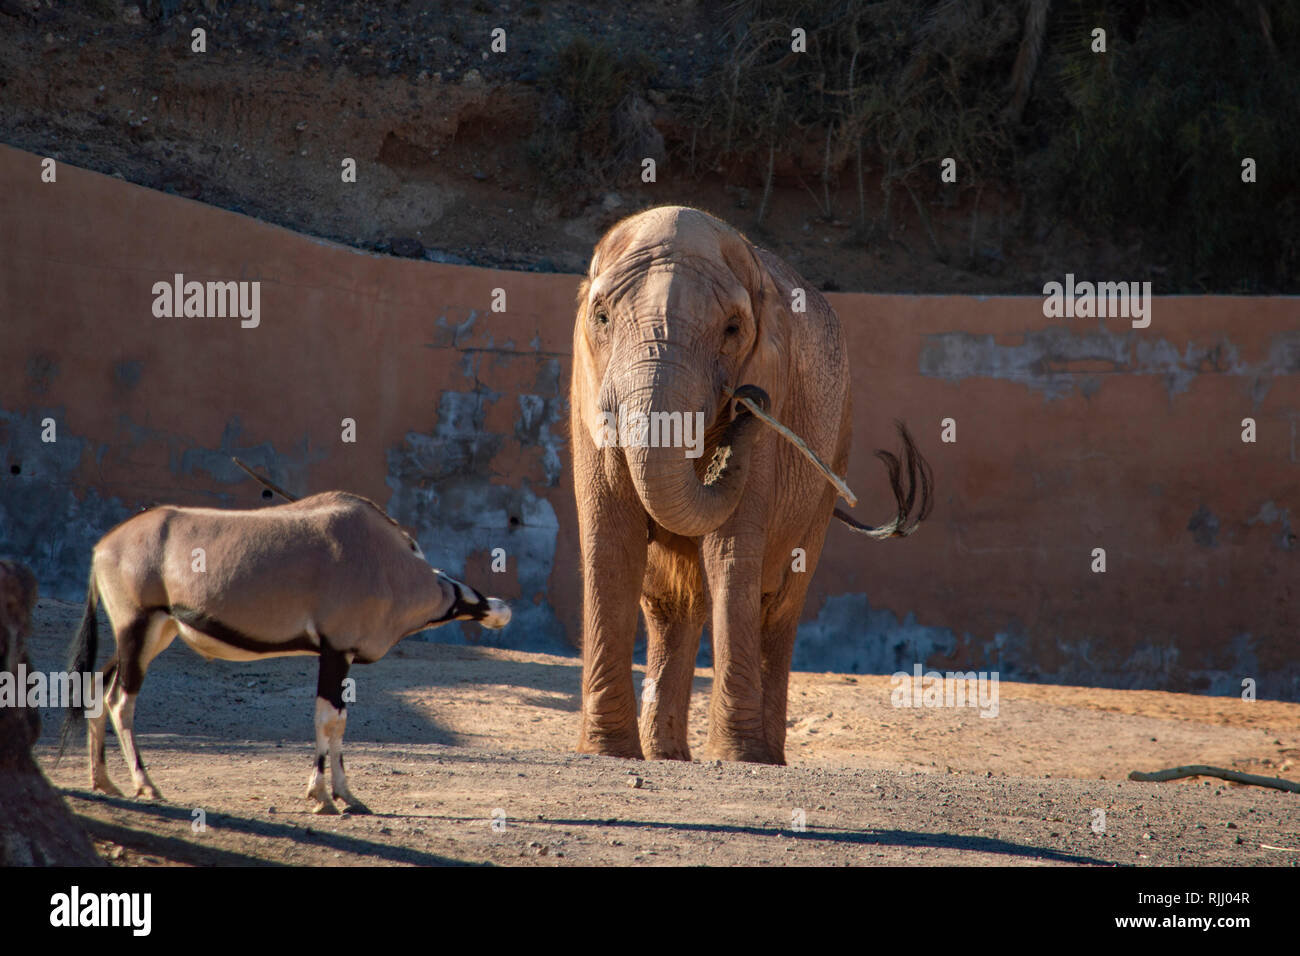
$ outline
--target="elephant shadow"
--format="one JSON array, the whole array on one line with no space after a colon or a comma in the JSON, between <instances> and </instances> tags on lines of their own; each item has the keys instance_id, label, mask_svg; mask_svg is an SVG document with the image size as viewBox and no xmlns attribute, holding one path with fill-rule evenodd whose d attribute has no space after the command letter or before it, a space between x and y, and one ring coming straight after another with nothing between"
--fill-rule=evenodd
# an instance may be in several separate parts
<instances>
[{"instance_id":1,"label":"elephant shadow","mask_svg":"<svg viewBox=\"0 0 1300 956\"><path fill-rule=\"evenodd\" d=\"M658 821L606 819L591 820L547 818L551 825L579 827L583 826L614 827L648 830L661 830L722 836L739 835L864 847L898 847L965 851L975 853L990 853L1030 861L1041 861L1084 866L1117 866L1112 861L1050 848L1016 843L992 837L893 829L856 829L810 826L801 832L785 828L716 823L674 823Z\"/></svg>"}]
</instances>

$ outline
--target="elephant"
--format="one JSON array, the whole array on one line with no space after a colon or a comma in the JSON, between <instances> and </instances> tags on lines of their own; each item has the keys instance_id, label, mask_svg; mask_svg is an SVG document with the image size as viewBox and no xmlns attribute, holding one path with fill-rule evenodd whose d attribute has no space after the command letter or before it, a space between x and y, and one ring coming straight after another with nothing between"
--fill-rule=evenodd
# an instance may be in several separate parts
<instances>
[{"instance_id":1,"label":"elephant","mask_svg":"<svg viewBox=\"0 0 1300 956\"><path fill-rule=\"evenodd\" d=\"M851 443L850 368L844 332L828 302L780 258L755 246L737 230L701 209L662 205L641 211L614 224L598 242L578 294L570 398L571 443L582 569L582 704L578 751L629 758L691 760L686 734L689 700L703 625L710 624L714 664L706 758L784 765L788 680L797 626L832 514L875 538L908 534L930 512L930 470L902 424L907 473L904 491L899 459L883 451L899 512L885 527L861 526L835 507L836 490L796 448L761 422L740 399L747 399L800 436L839 475L846 473ZM649 643L639 722L632 670L639 607ZM922 480L919 512L914 516L918 468Z\"/></svg>"}]
</instances>

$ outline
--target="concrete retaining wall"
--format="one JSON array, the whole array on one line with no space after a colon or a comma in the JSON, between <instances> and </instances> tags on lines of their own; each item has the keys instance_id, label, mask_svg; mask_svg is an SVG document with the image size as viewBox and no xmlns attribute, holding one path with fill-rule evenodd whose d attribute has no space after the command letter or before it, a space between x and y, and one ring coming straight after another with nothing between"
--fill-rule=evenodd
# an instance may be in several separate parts
<instances>
[{"instance_id":1,"label":"concrete retaining wall","mask_svg":"<svg viewBox=\"0 0 1300 956\"><path fill-rule=\"evenodd\" d=\"M155 501L257 507L262 491L228 460L236 454L298 494L340 487L371 496L414 531L434 562L515 601L517 620L498 640L535 649L571 646L578 638L579 575L566 434L570 339L576 276L502 272L372 256L64 165L55 184L41 183L39 157L0 147L0 324L0 552L31 564L46 595L80 599L92 544L109 526ZM1156 298L1150 328L1134 330L1126 319L1044 319L1041 299L830 294L848 332L854 367L855 449L850 476L864 521L887 518L887 488L872 449L891 442L891 419L905 418L934 466L939 496L930 524L911 539L874 544L834 527L808 603L795 662L803 668L881 671L929 667L999 669L1004 677L1235 693L1252 677L1261 696L1300 699L1300 640L1296 611L1300 510L1300 298ZM156 318L153 285L178 273L188 280L261 280L260 325L246 330L237 318ZM508 572L488 578L491 548L507 551ZM490 640L494 635L443 628L440 638ZM939 440L944 418L956 420L956 442ZM1245 417L1255 419L1258 441L1242 443ZM1093 549L1105 548L1106 573L1093 573ZM505 289L507 312L489 309L496 288ZM356 442L342 442L343 419L354 419ZM45 419L55 422L57 441L41 441Z\"/></svg>"}]
</instances>

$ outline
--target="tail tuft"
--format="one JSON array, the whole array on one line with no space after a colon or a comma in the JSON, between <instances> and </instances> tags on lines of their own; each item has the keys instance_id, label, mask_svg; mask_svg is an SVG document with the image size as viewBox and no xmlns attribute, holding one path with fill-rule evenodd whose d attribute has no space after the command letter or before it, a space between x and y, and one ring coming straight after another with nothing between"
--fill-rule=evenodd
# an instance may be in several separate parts
<instances>
[{"instance_id":1,"label":"tail tuft","mask_svg":"<svg viewBox=\"0 0 1300 956\"><path fill-rule=\"evenodd\" d=\"M897 420L896 425L903 444L902 458L884 450L877 450L876 455L885 464L897 509L895 517L888 523L875 527L862 524L839 508L834 509L833 515L852 530L878 540L890 537L898 537L911 535L929 515L933 505L933 478L929 463L920 453L904 423ZM919 510L909 526L909 518L917 504L918 489L920 497ZM904 461L906 468L906 486L904 486Z\"/></svg>"},{"instance_id":2,"label":"tail tuft","mask_svg":"<svg viewBox=\"0 0 1300 956\"><path fill-rule=\"evenodd\" d=\"M93 671L98 647L98 623L97 619L98 591L92 562L84 613L78 631L69 647L68 669L71 674L78 675ZM59 748L56 756L55 765L61 760L73 732L84 725L85 717L84 709L70 704L66 710L60 733Z\"/></svg>"}]
</instances>

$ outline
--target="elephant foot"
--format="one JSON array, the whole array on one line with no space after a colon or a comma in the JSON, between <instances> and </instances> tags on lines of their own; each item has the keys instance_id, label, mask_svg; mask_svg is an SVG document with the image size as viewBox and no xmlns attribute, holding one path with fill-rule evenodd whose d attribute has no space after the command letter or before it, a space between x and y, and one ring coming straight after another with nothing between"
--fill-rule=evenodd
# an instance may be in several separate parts
<instances>
[{"instance_id":1,"label":"elephant foot","mask_svg":"<svg viewBox=\"0 0 1300 956\"><path fill-rule=\"evenodd\" d=\"M585 734L579 740L577 753L593 754L630 759L644 760L644 757L639 738L625 735L610 736Z\"/></svg>"},{"instance_id":2,"label":"elephant foot","mask_svg":"<svg viewBox=\"0 0 1300 956\"><path fill-rule=\"evenodd\" d=\"M774 754L764 739L732 738L717 740L711 738L706 749L706 759L776 765L785 765L784 753Z\"/></svg>"},{"instance_id":3,"label":"elephant foot","mask_svg":"<svg viewBox=\"0 0 1300 956\"><path fill-rule=\"evenodd\" d=\"M648 741L642 745L646 760L673 760L690 762L692 758L689 748L685 743L675 743Z\"/></svg>"}]
</instances>

